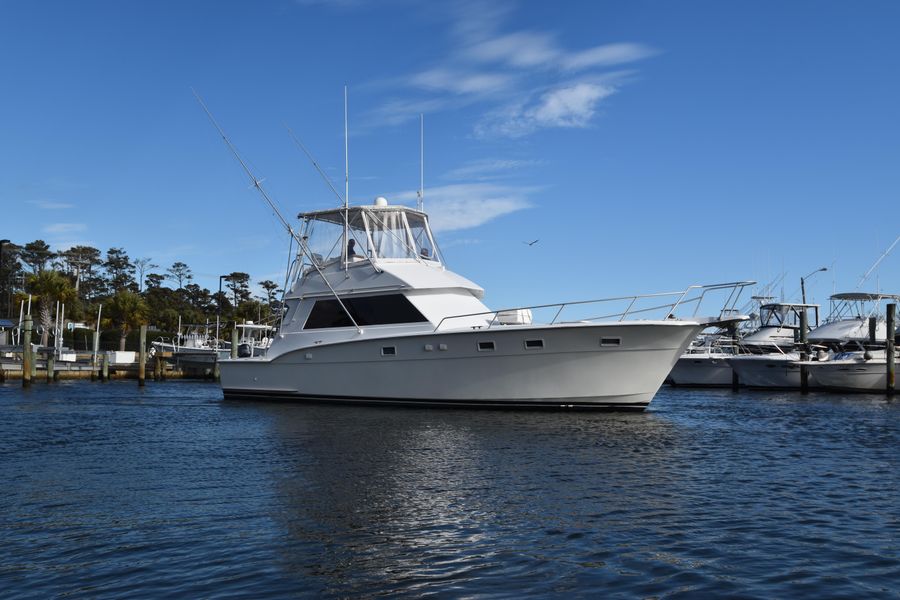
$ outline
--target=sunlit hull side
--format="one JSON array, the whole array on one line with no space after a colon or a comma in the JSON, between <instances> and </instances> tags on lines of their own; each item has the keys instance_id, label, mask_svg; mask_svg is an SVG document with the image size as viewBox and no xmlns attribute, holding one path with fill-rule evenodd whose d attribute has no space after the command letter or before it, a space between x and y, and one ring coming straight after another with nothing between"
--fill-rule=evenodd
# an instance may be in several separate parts
<instances>
[{"instance_id":1,"label":"sunlit hull side","mask_svg":"<svg viewBox=\"0 0 900 600\"><path fill-rule=\"evenodd\" d=\"M723 387L732 385L733 371L727 360L732 355L708 355L700 354L694 355L688 354L680 357L673 368L667 379L668 383L675 386L708 387Z\"/></svg>"},{"instance_id":2,"label":"sunlit hull side","mask_svg":"<svg viewBox=\"0 0 900 600\"><path fill-rule=\"evenodd\" d=\"M799 359L799 354L794 353L786 354L746 355L732 357L728 361L738 376L740 384L748 387L759 388L788 389L797 389L801 388L800 367L796 363Z\"/></svg>"},{"instance_id":3,"label":"sunlit hull side","mask_svg":"<svg viewBox=\"0 0 900 600\"><path fill-rule=\"evenodd\" d=\"M819 363L808 363L808 367L811 381L815 381L817 385L830 389L846 391L869 392L882 392L886 390L887 377L885 360L864 361L852 360L833 360Z\"/></svg>"},{"instance_id":4,"label":"sunlit hull side","mask_svg":"<svg viewBox=\"0 0 900 600\"><path fill-rule=\"evenodd\" d=\"M549 326L521 326L360 339L293 350L271 359L228 360L220 362L222 387L226 398L251 398L344 403L501 408L574 408L643 410L648 405L674 364L703 325L692 322L674 321L619 324L573 324ZM526 348L526 340L542 340L543 348ZM479 342L494 342L494 351L479 350ZM621 339L620 345L601 345L601 339ZM395 355L382 356L384 347L395 347Z\"/></svg>"}]
</instances>

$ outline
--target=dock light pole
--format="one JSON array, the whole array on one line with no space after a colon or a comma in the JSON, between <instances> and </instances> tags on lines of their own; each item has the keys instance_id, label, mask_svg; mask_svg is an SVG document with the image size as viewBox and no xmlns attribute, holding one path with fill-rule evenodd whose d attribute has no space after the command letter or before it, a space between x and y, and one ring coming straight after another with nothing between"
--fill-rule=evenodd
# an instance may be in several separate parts
<instances>
[{"instance_id":1,"label":"dock light pole","mask_svg":"<svg viewBox=\"0 0 900 600\"><path fill-rule=\"evenodd\" d=\"M2 310L4 306L3 302L6 292L6 278L3 277L3 247L11 242L7 239L2 239L0 242L0 316L5 315L7 311Z\"/></svg>"},{"instance_id":2,"label":"dock light pole","mask_svg":"<svg viewBox=\"0 0 900 600\"><path fill-rule=\"evenodd\" d=\"M819 272L823 272L828 270L826 266L821 268L817 269L803 277L800 278L801 286L802 303L806 305L805 280L815 274Z\"/></svg>"}]
</instances>

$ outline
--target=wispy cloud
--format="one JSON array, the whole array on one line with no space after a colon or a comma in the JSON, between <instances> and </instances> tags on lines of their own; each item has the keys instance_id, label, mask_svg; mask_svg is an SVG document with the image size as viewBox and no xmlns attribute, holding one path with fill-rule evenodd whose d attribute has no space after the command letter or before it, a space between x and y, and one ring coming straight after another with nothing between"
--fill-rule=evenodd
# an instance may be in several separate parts
<instances>
[{"instance_id":1,"label":"wispy cloud","mask_svg":"<svg viewBox=\"0 0 900 600\"><path fill-rule=\"evenodd\" d=\"M45 226L41 229L44 233L53 234L66 234L83 231L86 229L86 225L79 223L53 223Z\"/></svg>"},{"instance_id":2,"label":"wispy cloud","mask_svg":"<svg viewBox=\"0 0 900 600\"><path fill-rule=\"evenodd\" d=\"M432 227L435 231L453 231L477 227L501 216L529 208L533 205L529 197L542 189L537 187L515 186L507 186L490 183L466 183L427 188L425 201ZM391 195L395 201L410 201L416 199L416 192L410 191Z\"/></svg>"},{"instance_id":3,"label":"wispy cloud","mask_svg":"<svg viewBox=\"0 0 900 600\"><path fill-rule=\"evenodd\" d=\"M43 210L60 210L72 208L75 206L70 203L45 200L31 200L26 202Z\"/></svg>"},{"instance_id":4,"label":"wispy cloud","mask_svg":"<svg viewBox=\"0 0 900 600\"><path fill-rule=\"evenodd\" d=\"M590 126L600 103L620 90L625 81L614 84L597 81L610 76L604 70L644 59L655 54L655 50L643 44L632 42L606 43L578 49L567 49L556 32L533 30L503 31L503 23L511 9L509 4L473 0L452 5L449 35L452 49L441 62L421 71L371 84L370 89L386 88L404 91L402 97L396 94L366 116L371 125L397 125L413 119L419 114L464 108L477 104L485 105L485 111L473 129L478 136L521 137L545 128L581 128Z\"/></svg>"},{"instance_id":5,"label":"wispy cloud","mask_svg":"<svg viewBox=\"0 0 900 600\"><path fill-rule=\"evenodd\" d=\"M539 96L535 102L510 105L486 115L476 127L475 132L479 137L489 137L497 134L508 137L521 137L542 128L579 128L588 126L596 111L599 102L615 93L616 88L606 85L584 82L578 82L566 87L550 89Z\"/></svg>"},{"instance_id":6,"label":"wispy cloud","mask_svg":"<svg viewBox=\"0 0 900 600\"><path fill-rule=\"evenodd\" d=\"M522 169L543 165L544 161L536 160L498 159L479 159L465 164L444 174L443 179L460 180L475 180L480 181L507 176Z\"/></svg>"}]
</instances>

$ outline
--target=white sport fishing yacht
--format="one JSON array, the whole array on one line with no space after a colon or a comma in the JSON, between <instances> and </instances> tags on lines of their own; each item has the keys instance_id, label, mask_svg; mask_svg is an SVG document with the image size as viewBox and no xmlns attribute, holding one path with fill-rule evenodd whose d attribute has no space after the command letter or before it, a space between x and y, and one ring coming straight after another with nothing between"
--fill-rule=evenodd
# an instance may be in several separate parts
<instances>
[{"instance_id":1,"label":"white sport fishing yacht","mask_svg":"<svg viewBox=\"0 0 900 600\"><path fill-rule=\"evenodd\" d=\"M814 386L843 391L878 392L886 390L887 370L886 338L888 333L883 304L900 302L900 295L875 293L852 292L837 294L831 297L832 310L828 322L810 334L810 342L816 351L811 360L797 363L798 369L801 364L808 368L810 383ZM898 336L895 330L891 335Z\"/></svg>"},{"instance_id":2,"label":"white sport fishing yacht","mask_svg":"<svg viewBox=\"0 0 900 600\"><path fill-rule=\"evenodd\" d=\"M291 271L282 324L265 355L219 361L224 397L345 403L477 407L645 409L688 343L706 326L747 319L740 316L678 319L675 312L696 301L695 313L708 290L740 290L748 283L689 288L683 292L611 299L629 306L618 314L560 322L562 309L584 309L592 303L582 302L492 312L482 303L483 289L446 268L424 212L377 198L374 205L337 208L298 215L303 223L299 251ZM660 320L624 320L639 311L634 304L645 297L657 302L665 295L674 299L663 306ZM556 316L545 324L534 323L532 309L553 310Z\"/></svg>"},{"instance_id":3,"label":"white sport fishing yacht","mask_svg":"<svg viewBox=\"0 0 900 600\"><path fill-rule=\"evenodd\" d=\"M738 353L728 358L728 362L736 374L741 385L757 388L768 388L789 389L801 387L800 368L794 363L801 358L799 350L795 346L799 340L800 312L806 309L808 318L808 327L815 330L819 322L818 304L787 303L770 303L760 306L760 328L740 341Z\"/></svg>"}]
</instances>

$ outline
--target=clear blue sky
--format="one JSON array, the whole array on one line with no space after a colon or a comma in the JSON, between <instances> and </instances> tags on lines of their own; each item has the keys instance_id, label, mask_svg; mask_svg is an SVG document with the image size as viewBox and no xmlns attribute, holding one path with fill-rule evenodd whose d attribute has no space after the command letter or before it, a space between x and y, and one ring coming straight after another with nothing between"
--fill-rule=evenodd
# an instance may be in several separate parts
<instances>
[{"instance_id":1,"label":"clear blue sky","mask_svg":"<svg viewBox=\"0 0 900 600\"><path fill-rule=\"evenodd\" d=\"M831 268L810 281L811 296L823 303L831 291L854 290L860 277L900 232L900 5L896 2L462 2L452 3L360 0L240 2L0 1L0 208L0 236L22 244L41 237L59 249L74 244L124 247L132 258L149 257L164 268L179 259L193 267L199 283L214 290L218 274L245 270L256 280L283 276L288 238L252 189L191 94L195 87L286 214L332 206L337 201L283 129L286 123L300 136L341 190L343 173L343 85L350 89L351 201L362 204L377 195L409 200L418 186L418 113L426 114L426 201L450 267L484 286L492 307L684 288L688 284L744 279L768 280L785 270L785 296L798 295L799 277L823 265ZM898 248L863 288L900 293L900 252Z\"/></svg>"}]
</instances>

